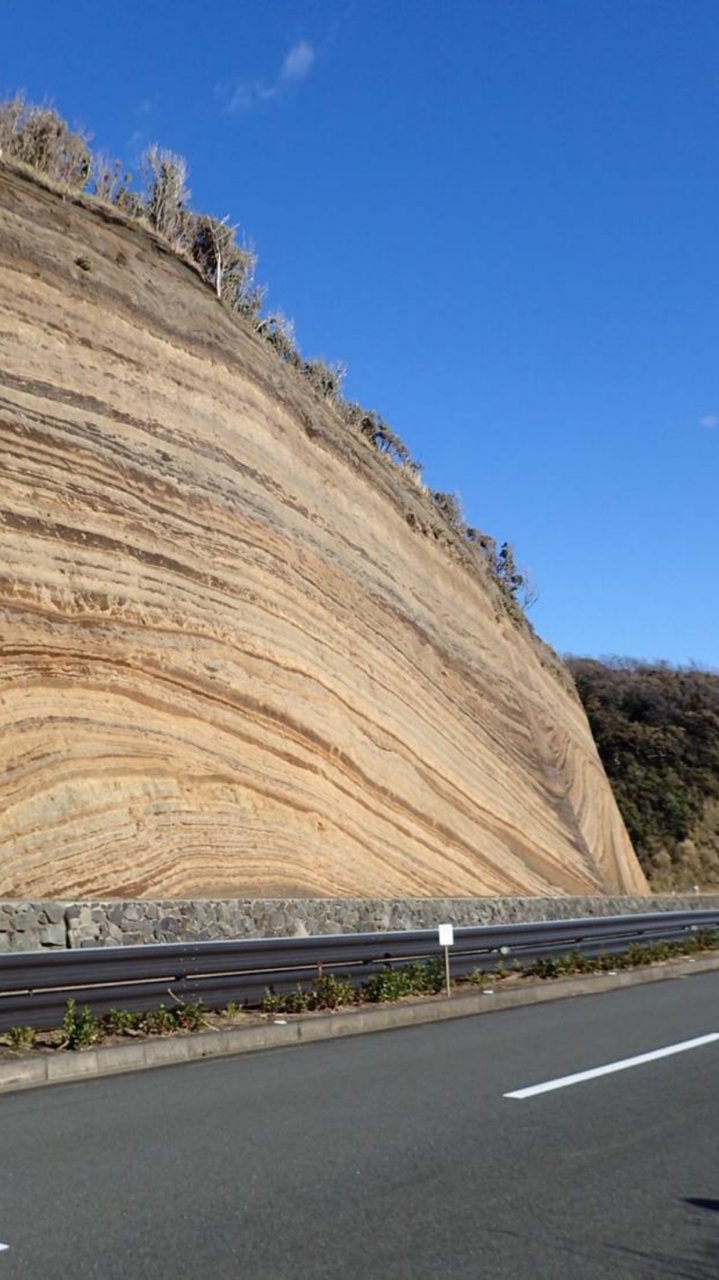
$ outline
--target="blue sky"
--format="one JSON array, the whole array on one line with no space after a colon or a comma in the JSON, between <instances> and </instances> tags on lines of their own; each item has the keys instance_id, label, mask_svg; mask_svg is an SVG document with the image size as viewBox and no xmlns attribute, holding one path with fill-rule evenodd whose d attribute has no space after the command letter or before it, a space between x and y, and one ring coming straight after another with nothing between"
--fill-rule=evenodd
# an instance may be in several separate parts
<instances>
[{"instance_id":1,"label":"blue sky","mask_svg":"<svg viewBox=\"0 0 719 1280\"><path fill-rule=\"evenodd\" d=\"M0 41L0 86L53 100L63 113L93 131L95 143L133 165L144 146L155 140L188 156L194 207L237 221L255 242L269 301L295 319L302 352L347 362L347 394L380 411L422 461L432 486L460 493L469 522L513 544L541 590L531 616L540 633L562 652L630 655L719 665L719 291L716 278L719 213L719 4L711 0L276 0L271 6L230 0L206 13L189 0L35 2L6 11Z\"/></svg>"}]
</instances>

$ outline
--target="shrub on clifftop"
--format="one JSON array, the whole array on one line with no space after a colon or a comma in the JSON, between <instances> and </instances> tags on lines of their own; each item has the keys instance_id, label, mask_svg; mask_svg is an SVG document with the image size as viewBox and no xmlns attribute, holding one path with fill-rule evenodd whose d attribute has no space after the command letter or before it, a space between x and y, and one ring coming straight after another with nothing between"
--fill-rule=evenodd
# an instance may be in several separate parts
<instances>
[{"instance_id":1,"label":"shrub on clifftop","mask_svg":"<svg viewBox=\"0 0 719 1280\"><path fill-rule=\"evenodd\" d=\"M80 190L88 183L92 167L92 157L87 138L80 131L72 131L66 122L52 106L29 105L21 93L0 104L0 154L4 159L29 166L58 184Z\"/></svg>"}]
</instances>

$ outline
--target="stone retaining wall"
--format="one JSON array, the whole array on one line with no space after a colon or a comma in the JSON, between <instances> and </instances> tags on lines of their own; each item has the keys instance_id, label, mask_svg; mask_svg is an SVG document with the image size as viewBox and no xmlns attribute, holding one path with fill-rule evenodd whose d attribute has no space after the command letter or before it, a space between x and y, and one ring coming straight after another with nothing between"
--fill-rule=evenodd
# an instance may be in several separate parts
<instances>
[{"instance_id":1,"label":"stone retaining wall","mask_svg":"<svg viewBox=\"0 0 719 1280\"><path fill-rule=\"evenodd\" d=\"M436 927L443 920L459 926L509 923L670 910L719 909L719 894L693 894L683 896L575 898L511 898L376 900L295 899L68 902L49 901L0 903L0 952L191 941L400 930Z\"/></svg>"}]
</instances>

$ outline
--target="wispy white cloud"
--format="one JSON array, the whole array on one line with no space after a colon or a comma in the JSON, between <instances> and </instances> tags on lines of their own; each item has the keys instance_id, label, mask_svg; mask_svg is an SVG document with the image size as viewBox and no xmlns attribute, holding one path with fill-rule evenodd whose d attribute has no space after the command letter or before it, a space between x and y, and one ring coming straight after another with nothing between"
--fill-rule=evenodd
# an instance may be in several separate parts
<instances>
[{"instance_id":1,"label":"wispy white cloud","mask_svg":"<svg viewBox=\"0 0 719 1280\"><path fill-rule=\"evenodd\" d=\"M135 166L139 163L141 154L147 143L147 135L144 130L138 128L133 131L128 138L125 145L125 150L130 164Z\"/></svg>"},{"instance_id":2,"label":"wispy white cloud","mask_svg":"<svg viewBox=\"0 0 719 1280\"><path fill-rule=\"evenodd\" d=\"M135 121L135 127L127 138L125 145L125 153L128 163L136 167L139 163L141 155L150 140L150 135L154 127L151 120L154 113L159 99L156 95L152 97L147 96L142 98L137 102L134 113Z\"/></svg>"},{"instance_id":3,"label":"wispy white cloud","mask_svg":"<svg viewBox=\"0 0 719 1280\"><path fill-rule=\"evenodd\" d=\"M276 97L279 91L276 85L268 87L259 81L238 81L231 91L226 104L226 110L230 113L240 113L252 110L262 102L269 101Z\"/></svg>"},{"instance_id":4,"label":"wispy white cloud","mask_svg":"<svg viewBox=\"0 0 719 1280\"><path fill-rule=\"evenodd\" d=\"M700 425L708 429L714 429L719 427L719 415L713 413L703 416L700 420Z\"/></svg>"},{"instance_id":5,"label":"wispy white cloud","mask_svg":"<svg viewBox=\"0 0 719 1280\"><path fill-rule=\"evenodd\" d=\"M225 110L231 113L241 113L250 111L266 103L285 97L294 86L308 77L316 59L316 53L311 43L303 39L294 44L286 54L275 78L271 83L255 79L247 79L238 81L227 91L226 87L218 86L217 93L220 98L226 98Z\"/></svg>"},{"instance_id":6,"label":"wispy white cloud","mask_svg":"<svg viewBox=\"0 0 719 1280\"><path fill-rule=\"evenodd\" d=\"M315 60L315 53L311 44L305 40L301 40L290 49L283 62L280 75L281 81L296 81L305 79L309 73Z\"/></svg>"}]
</instances>

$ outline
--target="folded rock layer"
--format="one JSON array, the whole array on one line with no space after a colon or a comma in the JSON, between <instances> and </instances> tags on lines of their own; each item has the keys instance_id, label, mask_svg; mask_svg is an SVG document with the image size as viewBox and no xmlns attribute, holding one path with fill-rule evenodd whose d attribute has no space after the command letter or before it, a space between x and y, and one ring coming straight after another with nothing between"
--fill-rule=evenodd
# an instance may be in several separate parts
<instances>
[{"instance_id":1,"label":"folded rock layer","mask_svg":"<svg viewBox=\"0 0 719 1280\"><path fill-rule=\"evenodd\" d=\"M90 204L64 199L28 178L3 169L0 175L0 691L0 897L405 896L645 893L645 885L572 686L552 652L507 616L496 586L418 490L338 419L247 325L228 313L190 267L140 227Z\"/></svg>"}]
</instances>

